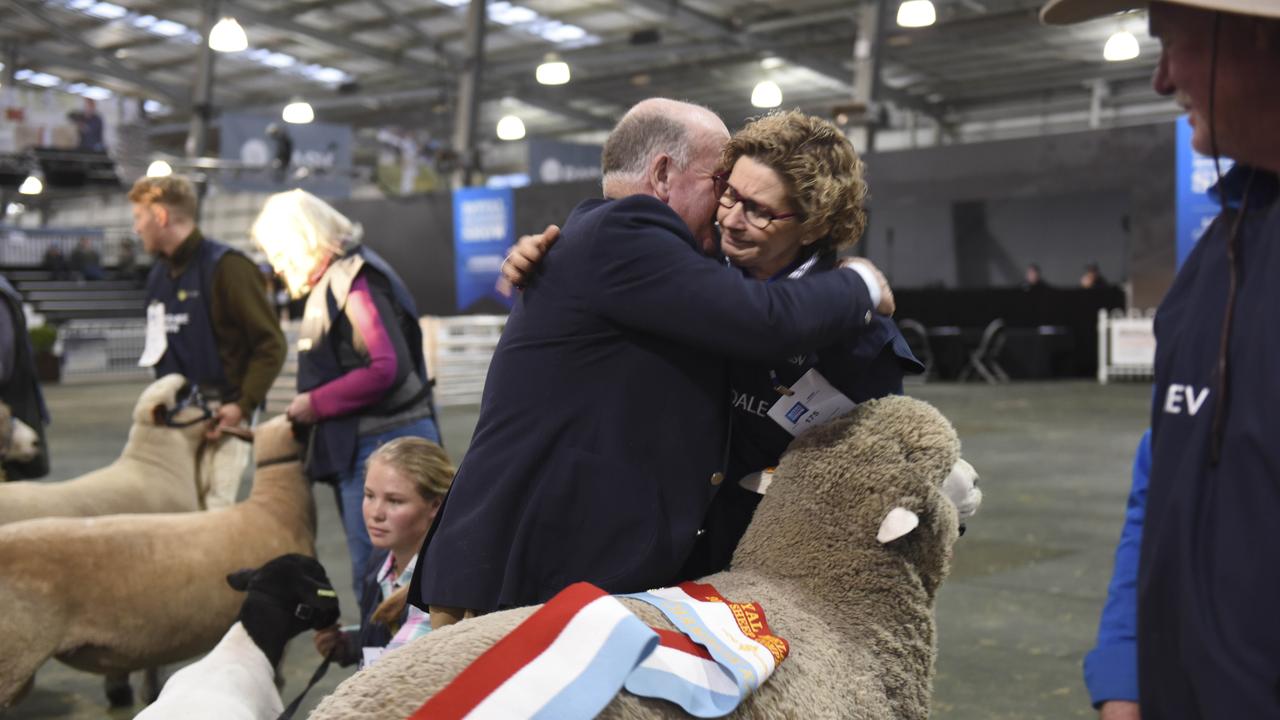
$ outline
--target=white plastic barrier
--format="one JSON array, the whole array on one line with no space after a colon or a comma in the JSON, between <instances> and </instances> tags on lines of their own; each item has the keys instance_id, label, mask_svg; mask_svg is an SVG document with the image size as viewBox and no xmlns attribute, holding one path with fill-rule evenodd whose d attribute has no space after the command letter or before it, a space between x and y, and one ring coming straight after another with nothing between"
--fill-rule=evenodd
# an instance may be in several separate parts
<instances>
[{"instance_id":1,"label":"white plastic barrier","mask_svg":"<svg viewBox=\"0 0 1280 720\"><path fill-rule=\"evenodd\" d=\"M151 370L137 366L137 362L142 353L145 336L145 321L141 319L99 320L69 320L58 328L58 339L62 349L62 381L67 382L133 378L140 379L151 377Z\"/></svg>"},{"instance_id":2,"label":"white plastic barrier","mask_svg":"<svg viewBox=\"0 0 1280 720\"><path fill-rule=\"evenodd\" d=\"M1154 326L1154 310L1149 310L1144 313L1137 310L1130 310L1126 315L1117 310L1110 314L1105 310L1098 310L1098 382L1105 384L1114 379L1152 379L1154 371L1155 345Z\"/></svg>"},{"instance_id":3,"label":"white plastic barrier","mask_svg":"<svg viewBox=\"0 0 1280 720\"><path fill-rule=\"evenodd\" d=\"M479 404L491 359L507 320L507 315L464 315L447 317L435 316L423 316L420 320L424 338L424 348L429 372L436 381L435 400L438 406Z\"/></svg>"}]
</instances>

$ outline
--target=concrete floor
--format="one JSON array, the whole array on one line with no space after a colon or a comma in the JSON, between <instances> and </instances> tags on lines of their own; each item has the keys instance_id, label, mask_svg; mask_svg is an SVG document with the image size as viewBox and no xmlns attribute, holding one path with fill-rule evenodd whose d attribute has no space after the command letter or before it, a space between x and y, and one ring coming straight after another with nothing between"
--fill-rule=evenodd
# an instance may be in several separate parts
<instances>
[{"instance_id":1,"label":"concrete floor","mask_svg":"<svg viewBox=\"0 0 1280 720\"><path fill-rule=\"evenodd\" d=\"M1098 386L1087 381L1000 386L939 384L910 386L909 392L936 405L957 426L967 457L981 473L986 502L958 547L955 566L938 599L939 652L934 707L936 717L975 720L1093 717L1081 682L1080 661L1091 645L1111 566L1111 555L1122 519L1133 451L1147 423L1150 389L1145 385ZM127 433L129 412L143 384L134 383L52 386L46 391L55 421L50 430L54 480L65 479L104 465L117 455ZM139 708L108 712L99 679L51 661L37 674L35 690L5 718L131 718ZM345 544L334 504L325 491L318 499L319 522L318 553L340 593L346 623L356 619ZM319 660L307 635L292 643L284 664L286 702L303 687ZM442 424L447 446L457 459L469 444L477 408L446 408ZM334 667L303 705L301 717L351 672Z\"/></svg>"}]
</instances>

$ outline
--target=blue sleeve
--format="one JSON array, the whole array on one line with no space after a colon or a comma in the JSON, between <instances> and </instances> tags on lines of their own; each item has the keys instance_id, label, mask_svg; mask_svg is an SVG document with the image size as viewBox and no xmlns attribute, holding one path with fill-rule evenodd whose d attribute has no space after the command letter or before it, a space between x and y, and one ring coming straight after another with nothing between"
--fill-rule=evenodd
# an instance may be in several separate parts
<instances>
[{"instance_id":1,"label":"blue sleeve","mask_svg":"<svg viewBox=\"0 0 1280 720\"><path fill-rule=\"evenodd\" d=\"M1108 700L1138 701L1137 662L1137 585L1139 554L1151 463L1151 433L1148 429L1140 442L1134 464L1132 485L1128 501L1125 521L1116 551L1113 574L1099 624L1096 647L1086 655L1084 662L1084 680L1094 707Z\"/></svg>"}]
</instances>

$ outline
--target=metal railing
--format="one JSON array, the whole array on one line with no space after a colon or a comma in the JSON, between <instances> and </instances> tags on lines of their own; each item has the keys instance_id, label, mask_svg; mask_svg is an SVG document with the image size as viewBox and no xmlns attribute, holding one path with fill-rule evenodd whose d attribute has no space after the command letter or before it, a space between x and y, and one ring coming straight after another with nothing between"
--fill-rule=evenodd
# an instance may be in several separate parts
<instances>
[{"instance_id":1,"label":"metal railing","mask_svg":"<svg viewBox=\"0 0 1280 720\"><path fill-rule=\"evenodd\" d=\"M145 321L129 319L113 320L72 320L62 323L58 330L58 342L62 351L62 382L83 382L108 379L144 379L151 376L151 369L138 367L137 363L145 344Z\"/></svg>"}]
</instances>

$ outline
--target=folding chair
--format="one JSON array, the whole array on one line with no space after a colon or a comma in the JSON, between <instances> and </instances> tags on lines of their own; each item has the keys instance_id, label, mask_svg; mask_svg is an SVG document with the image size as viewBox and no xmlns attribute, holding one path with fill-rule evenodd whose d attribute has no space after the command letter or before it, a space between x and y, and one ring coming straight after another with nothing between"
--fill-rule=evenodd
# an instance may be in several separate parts
<instances>
[{"instance_id":1,"label":"folding chair","mask_svg":"<svg viewBox=\"0 0 1280 720\"><path fill-rule=\"evenodd\" d=\"M1008 375L999 364L997 359L1005 345L1005 322L998 318L989 323L984 330L979 344L970 354L969 362L957 379L964 381L975 372L989 383L994 384L1010 381Z\"/></svg>"}]
</instances>

